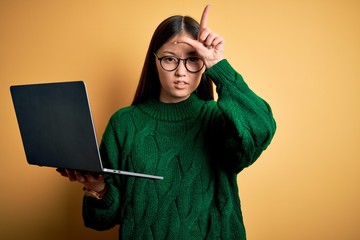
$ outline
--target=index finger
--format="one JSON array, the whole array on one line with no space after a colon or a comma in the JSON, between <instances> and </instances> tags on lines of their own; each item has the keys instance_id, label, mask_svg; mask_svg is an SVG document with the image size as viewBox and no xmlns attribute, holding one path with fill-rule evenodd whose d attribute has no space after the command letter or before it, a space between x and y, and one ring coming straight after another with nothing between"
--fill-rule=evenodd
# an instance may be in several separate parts
<instances>
[{"instance_id":1,"label":"index finger","mask_svg":"<svg viewBox=\"0 0 360 240\"><path fill-rule=\"evenodd\" d=\"M206 6L202 14L201 20L200 23L200 29L206 28L207 24L208 13L210 8L210 4L206 5Z\"/></svg>"}]
</instances>

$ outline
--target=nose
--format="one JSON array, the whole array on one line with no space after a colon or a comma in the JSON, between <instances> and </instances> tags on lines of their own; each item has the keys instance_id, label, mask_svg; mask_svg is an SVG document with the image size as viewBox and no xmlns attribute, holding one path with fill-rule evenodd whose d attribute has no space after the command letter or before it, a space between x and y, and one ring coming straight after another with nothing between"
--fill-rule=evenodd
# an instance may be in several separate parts
<instances>
[{"instance_id":1,"label":"nose","mask_svg":"<svg viewBox=\"0 0 360 240\"><path fill-rule=\"evenodd\" d=\"M185 66L185 60L181 59L178 61L180 61L178 67L176 69L176 74L181 75L185 75L187 71L187 70Z\"/></svg>"}]
</instances>

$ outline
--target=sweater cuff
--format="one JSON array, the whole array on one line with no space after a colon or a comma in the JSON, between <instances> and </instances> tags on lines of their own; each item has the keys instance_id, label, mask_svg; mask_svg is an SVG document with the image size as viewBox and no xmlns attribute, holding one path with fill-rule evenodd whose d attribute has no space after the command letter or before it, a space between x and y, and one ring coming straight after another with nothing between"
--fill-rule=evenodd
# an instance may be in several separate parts
<instances>
[{"instance_id":1,"label":"sweater cuff","mask_svg":"<svg viewBox=\"0 0 360 240\"><path fill-rule=\"evenodd\" d=\"M234 79L235 71L228 61L225 59L222 60L211 67L212 68L207 69L206 73L212 80L216 85L218 83L220 79L229 81L234 82L235 78Z\"/></svg>"}]
</instances>

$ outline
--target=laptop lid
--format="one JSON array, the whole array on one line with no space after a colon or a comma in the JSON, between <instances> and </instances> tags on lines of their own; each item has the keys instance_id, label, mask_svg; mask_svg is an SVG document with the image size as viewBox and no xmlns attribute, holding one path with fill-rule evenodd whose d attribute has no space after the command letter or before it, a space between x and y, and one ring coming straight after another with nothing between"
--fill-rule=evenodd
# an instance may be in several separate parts
<instances>
[{"instance_id":1,"label":"laptop lid","mask_svg":"<svg viewBox=\"0 0 360 240\"><path fill-rule=\"evenodd\" d=\"M96 137L84 82L80 81L68 82L22 85L14 86L10 87L12 97L17 119L27 160L29 164L43 166L73 169L96 172L102 172L102 167Z\"/></svg>"}]
</instances>

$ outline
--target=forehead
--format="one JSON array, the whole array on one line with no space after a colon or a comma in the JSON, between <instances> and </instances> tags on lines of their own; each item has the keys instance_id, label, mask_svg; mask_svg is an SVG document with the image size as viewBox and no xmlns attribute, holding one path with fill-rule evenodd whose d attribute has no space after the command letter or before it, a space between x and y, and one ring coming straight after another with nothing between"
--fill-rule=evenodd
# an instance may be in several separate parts
<instances>
[{"instance_id":1,"label":"forehead","mask_svg":"<svg viewBox=\"0 0 360 240\"><path fill-rule=\"evenodd\" d=\"M178 55L188 54L192 54L195 53L195 49L191 46L187 44L183 43L178 43L177 40L178 39L185 36L193 39L193 37L188 34L184 33L181 33L176 35L171 38L166 42L159 48L158 53L172 53Z\"/></svg>"}]
</instances>

